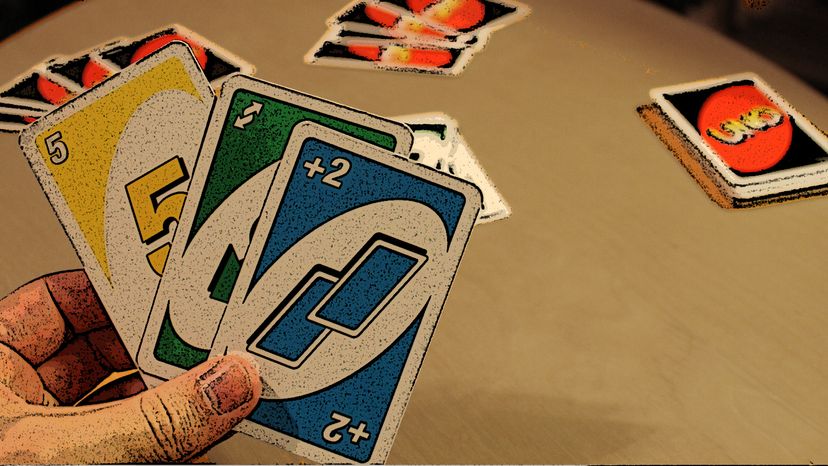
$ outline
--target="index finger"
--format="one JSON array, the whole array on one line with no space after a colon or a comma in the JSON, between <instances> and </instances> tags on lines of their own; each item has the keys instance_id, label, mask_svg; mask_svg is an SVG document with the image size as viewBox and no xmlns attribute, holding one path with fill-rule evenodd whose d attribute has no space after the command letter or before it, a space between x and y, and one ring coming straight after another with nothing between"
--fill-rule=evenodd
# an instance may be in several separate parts
<instances>
[{"instance_id":1,"label":"index finger","mask_svg":"<svg viewBox=\"0 0 828 466\"><path fill-rule=\"evenodd\" d=\"M106 327L110 322L85 273L79 270L54 274L38 278L22 286L0 301L0 341L15 350L32 365L39 365L57 351L74 335Z\"/></svg>"}]
</instances>

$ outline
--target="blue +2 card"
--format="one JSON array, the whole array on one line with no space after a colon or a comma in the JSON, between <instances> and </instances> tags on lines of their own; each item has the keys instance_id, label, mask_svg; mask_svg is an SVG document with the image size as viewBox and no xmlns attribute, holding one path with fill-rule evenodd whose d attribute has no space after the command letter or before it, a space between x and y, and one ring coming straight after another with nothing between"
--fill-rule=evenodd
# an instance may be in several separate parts
<instances>
[{"instance_id":1,"label":"blue +2 card","mask_svg":"<svg viewBox=\"0 0 828 466\"><path fill-rule=\"evenodd\" d=\"M382 462L387 457L418 371L481 204L479 191L473 185L412 163L379 148L310 122L296 126L268 196L261 218L213 346L213 354L244 350L258 361L265 386L262 402L238 429L313 460L323 462Z\"/></svg>"}]
</instances>

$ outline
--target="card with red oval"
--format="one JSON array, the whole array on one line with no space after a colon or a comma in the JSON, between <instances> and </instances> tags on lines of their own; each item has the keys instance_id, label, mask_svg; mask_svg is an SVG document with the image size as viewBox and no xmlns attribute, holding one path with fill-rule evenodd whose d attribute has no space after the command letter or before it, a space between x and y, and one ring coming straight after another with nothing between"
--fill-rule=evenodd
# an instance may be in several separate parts
<instances>
[{"instance_id":1,"label":"card with red oval","mask_svg":"<svg viewBox=\"0 0 828 466\"><path fill-rule=\"evenodd\" d=\"M89 89L115 74L122 69L104 61L99 54L100 50L109 49L124 42L125 38L121 37L94 48L75 56L57 57L46 62L46 70L50 73L68 80L83 89Z\"/></svg>"},{"instance_id":2,"label":"card with red oval","mask_svg":"<svg viewBox=\"0 0 828 466\"><path fill-rule=\"evenodd\" d=\"M405 39L425 43L441 43L445 42L461 44L479 40L476 34L464 34L438 24L430 24L409 11L393 4L386 3L369 0L358 0L349 4L330 18L326 23L329 27L362 33L384 35L390 38Z\"/></svg>"},{"instance_id":3,"label":"card with red oval","mask_svg":"<svg viewBox=\"0 0 828 466\"><path fill-rule=\"evenodd\" d=\"M828 184L828 138L759 77L751 72L709 80L653 89L649 94L674 128L681 132L686 141L695 147L698 161L725 194L737 199L750 199L786 195Z\"/></svg>"},{"instance_id":4,"label":"card with red oval","mask_svg":"<svg viewBox=\"0 0 828 466\"><path fill-rule=\"evenodd\" d=\"M383 0L380 4L387 3L398 7L418 17L427 24L459 33L477 33L484 29L491 31L499 29L526 17L530 12L530 8L522 3L510 0Z\"/></svg>"},{"instance_id":5,"label":"card with red oval","mask_svg":"<svg viewBox=\"0 0 828 466\"><path fill-rule=\"evenodd\" d=\"M80 92L81 88L46 71L42 66L38 66L4 85L0 90L0 104L24 107L47 111L68 101Z\"/></svg>"},{"instance_id":6,"label":"card with red oval","mask_svg":"<svg viewBox=\"0 0 828 466\"><path fill-rule=\"evenodd\" d=\"M175 41L186 42L214 89L218 89L225 79L236 72L251 74L255 71L253 65L182 26L174 23L159 30L147 33L132 39L116 38L76 55L52 57L0 87L0 132L17 132L36 119L107 79L117 74L123 69Z\"/></svg>"},{"instance_id":7,"label":"card with red oval","mask_svg":"<svg viewBox=\"0 0 828 466\"><path fill-rule=\"evenodd\" d=\"M42 115L42 111L19 105L5 104L0 104L0 132L18 132L34 121Z\"/></svg>"},{"instance_id":8,"label":"card with red oval","mask_svg":"<svg viewBox=\"0 0 828 466\"><path fill-rule=\"evenodd\" d=\"M110 47L102 49L99 54L105 65L118 69L124 68L151 54L173 41L181 41L189 45L198 62L214 89L218 89L221 83L232 74L238 72L246 74L253 74L255 70L253 65L181 25L174 24L157 31L148 33L137 39L130 42L116 44Z\"/></svg>"},{"instance_id":9,"label":"card with red oval","mask_svg":"<svg viewBox=\"0 0 828 466\"><path fill-rule=\"evenodd\" d=\"M305 62L309 64L355 68L360 69L376 69L396 71L411 71L423 73L450 75L457 75L463 70L479 47L463 45L413 43L402 40L332 28L306 55Z\"/></svg>"}]
</instances>

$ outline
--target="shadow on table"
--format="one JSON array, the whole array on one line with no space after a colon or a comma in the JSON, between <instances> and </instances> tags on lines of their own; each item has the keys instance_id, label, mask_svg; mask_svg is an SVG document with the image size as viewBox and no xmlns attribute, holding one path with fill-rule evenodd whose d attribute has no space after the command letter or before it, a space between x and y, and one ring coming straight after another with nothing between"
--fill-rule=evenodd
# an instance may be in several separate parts
<instances>
[{"instance_id":1,"label":"shadow on table","mask_svg":"<svg viewBox=\"0 0 828 466\"><path fill-rule=\"evenodd\" d=\"M429 410L426 414L418 412L418 425L404 419L388 463L418 463L422 462L479 464L490 463L536 464L541 463L589 463L600 462L648 436L656 429L623 419L613 406L558 398L533 395L484 393L462 393L457 391L457 387L445 386L438 390L431 389L428 393L414 391L412 403L419 410ZM522 432L522 436L516 440L514 432Z\"/></svg>"}]
</instances>

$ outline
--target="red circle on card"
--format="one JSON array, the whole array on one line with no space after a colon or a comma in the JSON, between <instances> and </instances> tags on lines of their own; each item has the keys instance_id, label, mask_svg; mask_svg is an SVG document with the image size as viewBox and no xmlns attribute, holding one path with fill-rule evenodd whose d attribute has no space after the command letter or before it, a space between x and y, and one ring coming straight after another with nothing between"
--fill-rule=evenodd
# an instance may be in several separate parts
<instances>
[{"instance_id":1,"label":"red circle on card","mask_svg":"<svg viewBox=\"0 0 828 466\"><path fill-rule=\"evenodd\" d=\"M90 88L101 82L110 76L111 74L108 69L105 68L101 65L91 60L88 61L83 70L81 80L84 88Z\"/></svg>"},{"instance_id":2,"label":"red circle on card","mask_svg":"<svg viewBox=\"0 0 828 466\"><path fill-rule=\"evenodd\" d=\"M187 43L192 50L201 68L204 69L207 61L207 56L204 47L187 38L177 34L167 34L149 41L138 48L133 55L130 62L134 63L151 54L173 41L181 41Z\"/></svg>"},{"instance_id":3,"label":"red circle on card","mask_svg":"<svg viewBox=\"0 0 828 466\"><path fill-rule=\"evenodd\" d=\"M485 17L485 5L478 0L448 0L434 6L428 13L444 24L456 30L467 30L479 24Z\"/></svg>"},{"instance_id":4,"label":"red circle on card","mask_svg":"<svg viewBox=\"0 0 828 466\"><path fill-rule=\"evenodd\" d=\"M60 105L71 98L73 94L69 92L66 88L47 79L39 75L36 83L37 89L41 96L47 101L55 105Z\"/></svg>"},{"instance_id":5,"label":"red circle on card","mask_svg":"<svg viewBox=\"0 0 828 466\"><path fill-rule=\"evenodd\" d=\"M755 87L751 85L737 85L720 90L709 96L700 109L697 126L702 137L731 169L745 173L759 172L773 167L784 158L790 147L793 132L789 116Z\"/></svg>"}]
</instances>

